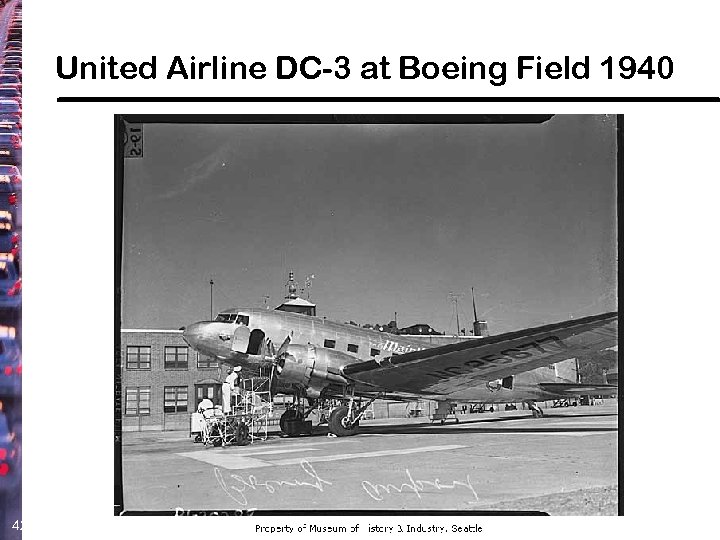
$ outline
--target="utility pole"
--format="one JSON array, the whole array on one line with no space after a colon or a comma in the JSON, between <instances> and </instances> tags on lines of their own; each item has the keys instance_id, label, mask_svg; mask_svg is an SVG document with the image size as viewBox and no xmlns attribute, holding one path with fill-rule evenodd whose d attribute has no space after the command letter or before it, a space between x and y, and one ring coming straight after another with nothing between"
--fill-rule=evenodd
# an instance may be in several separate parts
<instances>
[{"instance_id":1,"label":"utility pole","mask_svg":"<svg viewBox=\"0 0 720 540\"><path fill-rule=\"evenodd\" d=\"M448 295L449 300L453 303L455 312L457 329L457 336L461 335L460 334L459 318L458 311L458 299L463 295L451 292Z\"/></svg>"},{"instance_id":2,"label":"utility pole","mask_svg":"<svg viewBox=\"0 0 720 540\"><path fill-rule=\"evenodd\" d=\"M210 289L210 320L214 319L213 318L213 288L214 282L211 278L209 281Z\"/></svg>"}]
</instances>

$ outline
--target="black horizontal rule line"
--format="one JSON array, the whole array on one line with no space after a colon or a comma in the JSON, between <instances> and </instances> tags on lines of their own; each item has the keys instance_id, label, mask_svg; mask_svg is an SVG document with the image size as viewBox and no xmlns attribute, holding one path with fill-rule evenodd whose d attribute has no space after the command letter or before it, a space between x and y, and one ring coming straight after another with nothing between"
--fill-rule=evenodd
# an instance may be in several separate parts
<instances>
[{"instance_id":1,"label":"black horizontal rule line","mask_svg":"<svg viewBox=\"0 0 720 540\"><path fill-rule=\"evenodd\" d=\"M409 96L403 97L392 96L364 97L314 96L265 96L243 97L221 96L89 96L59 96L56 101L62 103L91 102L208 102L212 103L225 102L236 102L240 103L255 102L266 102L270 103L287 102L413 102L421 103L434 102L440 103L445 102L451 103L456 102L503 103L548 102L558 103L567 102L631 102L638 103L647 102L651 103L674 102L720 102L720 97L714 96L614 96L592 97L581 96L521 97L474 97L470 96L436 97Z\"/></svg>"}]
</instances>

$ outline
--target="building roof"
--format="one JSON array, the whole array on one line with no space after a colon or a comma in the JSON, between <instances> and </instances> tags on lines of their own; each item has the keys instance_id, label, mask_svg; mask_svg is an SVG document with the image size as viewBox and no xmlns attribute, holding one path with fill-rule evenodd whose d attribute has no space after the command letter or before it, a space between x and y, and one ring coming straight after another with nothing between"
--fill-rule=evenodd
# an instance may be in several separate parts
<instances>
[{"instance_id":1,"label":"building roof","mask_svg":"<svg viewBox=\"0 0 720 540\"><path fill-rule=\"evenodd\" d=\"M316 305L300 297L288 299L279 306L277 307L284 306L289 306L312 307L316 307Z\"/></svg>"}]
</instances>

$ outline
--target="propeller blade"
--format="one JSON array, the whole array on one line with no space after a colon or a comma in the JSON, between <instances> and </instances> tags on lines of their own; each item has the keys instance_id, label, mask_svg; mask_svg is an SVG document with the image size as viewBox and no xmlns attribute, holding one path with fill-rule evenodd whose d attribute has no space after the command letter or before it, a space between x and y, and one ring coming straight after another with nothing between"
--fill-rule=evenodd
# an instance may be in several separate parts
<instances>
[{"instance_id":1,"label":"propeller blade","mask_svg":"<svg viewBox=\"0 0 720 540\"><path fill-rule=\"evenodd\" d=\"M292 331L291 334L287 336L278 350L272 363L269 382L271 399L274 398L274 394L275 390L274 383L276 383L276 378L282 370L284 363L284 356L288 348L291 341Z\"/></svg>"},{"instance_id":2,"label":"propeller blade","mask_svg":"<svg viewBox=\"0 0 720 540\"><path fill-rule=\"evenodd\" d=\"M276 355L275 360L276 363L285 353L291 341L291 337L292 336L288 335L280 347Z\"/></svg>"}]
</instances>

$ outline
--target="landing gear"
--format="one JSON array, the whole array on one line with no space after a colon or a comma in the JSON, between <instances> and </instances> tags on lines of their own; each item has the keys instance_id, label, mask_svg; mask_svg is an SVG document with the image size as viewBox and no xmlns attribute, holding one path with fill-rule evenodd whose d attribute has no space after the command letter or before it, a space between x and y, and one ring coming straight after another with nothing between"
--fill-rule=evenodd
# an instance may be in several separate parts
<instances>
[{"instance_id":1,"label":"landing gear","mask_svg":"<svg viewBox=\"0 0 720 540\"><path fill-rule=\"evenodd\" d=\"M287 409L281 416L279 420L279 424L281 431L287 434L289 430L288 424L293 421L301 420L302 416L297 409Z\"/></svg>"},{"instance_id":2,"label":"landing gear","mask_svg":"<svg viewBox=\"0 0 720 540\"><path fill-rule=\"evenodd\" d=\"M539 407L537 405L534 401L529 401L527 403L532 412L534 418L540 418L544 416L544 414L543 410Z\"/></svg>"},{"instance_id":3,"label":"landing gear","mask_svg":"<svg viewBox=\"0 0 720 540\"><path fill-rule=\"evenodd\" d=\"M316 404L312 404L307 410L302 400L301 396L296 394L293 405L282 414L279 421L279 426L284 436L293 437L305 435L310 435L312 431L312 422L305 419L316 406Z\"/></svg>"},{"instance_id":4,"label":"landing gear","mask_svg":"<svg viewBox=\"0 0 720 540\"><path fill-rule=\"evenodd\" d=\"M304 435L310 435L312 430L312 422L305 419L304 415L297 409L289 409L281 415L279 423L281 431L288 437L294 437Z\"/></svg>"},{"instance_id":5,"label":"landing gear","mask_svg":"<svg viewBox=\"0 0 720 540\"><path fill-rule=\"evenodd\" d=\"M353 420L353 416L351 413L351 409L347 406L343 405L338 407L337 407L331 411L328 424L330 432L338 437L341 437L355 435L359 432L359 414Z\"/></svg>"},{"instance_id":6,"label":"landing gear","mask_svg":"<svg viewBox=\"0 0 720 540\"><path fill-rule=\"evenodd\" d=\"M354 388L349 388L348 405L342 405L335 408L331 411L328 423L330 434L340 437L355 435L359 432L359 423L365 411L377 398L384 394L379 394L367 401L364 405L360 406L360 402L356 403L354 395Z\"/></svg>"}]
</instances>

